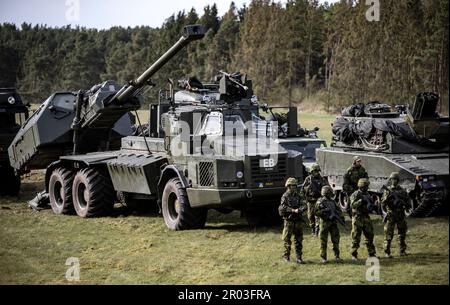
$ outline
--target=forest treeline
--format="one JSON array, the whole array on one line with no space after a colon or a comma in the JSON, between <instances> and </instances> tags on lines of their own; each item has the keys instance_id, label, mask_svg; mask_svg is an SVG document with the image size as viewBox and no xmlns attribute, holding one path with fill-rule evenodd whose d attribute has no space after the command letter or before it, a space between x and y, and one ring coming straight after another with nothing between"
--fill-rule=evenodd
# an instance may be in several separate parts
<instances>
[{"instance_id":1,"label":"forest treeline","mask_svg":"<svg viewBox=\"0 0 450 305\"><path fill-rule=\"evenodd\" d=\"M255 93L261 100L275 104L319 102L328 111L351 103L378 100L393 103L412 102L419 91L433 91L441 95L442 112L448 112L449 89L448 28L448 0L380 0L380 20L369 22L366 17L369 7L365 1L345 0L332 4L322 4L315 0L290 0L283 4L268 0L253 0L248 6L236 7L232 2L227 13L219 17L216 5L205 7L203 12L183 11L169 17L159 29L145 26L130 28L116 27L106 30L67 27L51 28L44 25L22 24L20 28L6 23L0 25L0 86L15 86L28 102L40 103L53 92L86 89L104 80L113 79L123 84L138 76L179 38L183 25L197 23L206 25L207 33L204 39L191 45L167 65L151 80L158 86L146 92L147 102L156 100L158 89L165 86L167 78L178 79L194 75L207 82L220 70L247 73L253 81Z\"/></svg>"}]
</instances>

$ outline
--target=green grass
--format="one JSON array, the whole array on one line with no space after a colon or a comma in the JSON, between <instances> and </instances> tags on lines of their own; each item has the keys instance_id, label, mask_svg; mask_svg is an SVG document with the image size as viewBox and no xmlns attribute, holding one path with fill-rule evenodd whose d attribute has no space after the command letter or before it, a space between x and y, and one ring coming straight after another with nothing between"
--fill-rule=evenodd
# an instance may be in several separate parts
<instances>
[{"instance_id":1,"label":"green grass","mask_svg":"<svg viewBox=\"0 0 450 305\"><path fill-rule=\"evenodd\" d=\"M167 229L161 217L153 215L140 215L122 216L120 207L116 206L117 212L114 217L91 219L82 219L76 216L55 216L50 209L38 212L28 209L25 202L33 197L35 191L41 189L40 175L35 174L24 183L22 196L15 198L2 198L0 204L0 284L66 284L65 274L68 267L65 263L68 257L77 257L80 261L80 284L325 284L369 284L365 279L366 270L365 261L354 263L349 260L350 236L349 220L346 228L341 231L341 249L344 263L323 265L319 264L319 240L305 233L304 246L304 257L308 263L302 266L282 262L281 227L251 229L236 211L226 216L210 210L206 227L201 230L175 232ZM408 241L410 256L392 259L381 259L381 281L376 284L448 284L448 217L410 220ZM378 217L374 217L376 233L375 243L380 254L382 245L382 223ZM368 254L363 246L359 254L364 258ZM395 238L393 253L398 254L397 240Z\"/></svg>"},{"instance_id":2,"label":"green grass","mask_svg":"<svg viewBox=\"0 0 450 305\"><path fill-rule=\"evenodd\" d=\"M332 134L331 127L331 123L335 121L336 115L332 115L323 113L307 113L299 112L299 122L301 126L308 129L312 129L318 126L319 130L318 134L319 138L325 139L328 145L331 143Z\"/></svg>"}]
</instances>

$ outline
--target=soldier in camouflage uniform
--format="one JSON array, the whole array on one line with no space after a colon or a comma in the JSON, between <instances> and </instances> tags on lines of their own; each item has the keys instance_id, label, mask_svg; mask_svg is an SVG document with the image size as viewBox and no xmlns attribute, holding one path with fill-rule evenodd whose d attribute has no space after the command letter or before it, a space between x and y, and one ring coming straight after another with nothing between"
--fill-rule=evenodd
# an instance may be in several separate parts
<instances>
[{"instance_id":1,"label":"soldier in camouflage uniform","mask_svg":"<svg viewBox=\"0 0 450 305\"><path fill-rule=\"evenodd\" d=\"M332 188L329 186L324 186L321 190L322 197L318 199L315 209L316 210L316 214L320 219L320 233L319 233L321 244L321 250L320 255L322 259L322 263L327 263L327 252L328 234L330 234L331 240L333 245L333 249L336 261L341 261L340 256L339 245L340 235L338 226L337 222L339 217L343 222L343 217L342 212L335 201L332 199L334 194Z\"/></svg>"},{"instance_id":2,"label":"soldier in camouflage uniform","mask_svg":"<svg viewBox=\"0 0 450 305\"><path fill-rule=\"evenodd\" d=\"M359 179L366 178L368 178L368 174L365 169L361 164L361 160L359 156L354 156L352 166L348 168L344 176L344 182L342 187L343 191L347 193L349 196L355 192L358 188L357 184L358 184Z\"/></svg>"},{"instance_id":3,"label":"soldier in camouflage uniform","mask_svg":"<svg viewBox=\"0 0 450 305\"><path fill-rule=\"evenodd\" d=\"M284 218L284 227L282 237L285 249L283 257L285 261L290 261L291 241L292 234L294 235L295 247L297 258L297 264L303 264L302 255L303 227L304 223L302 217L302 213L307 209L297 189L298 181L294 178L289 178L286 183L287 191L283 194L279 208L279 214Z\"/></svg>"},{"instance_id":4,"label":"soldier in camouflage uniform","mask_svg":"<svg viewBox=\"0 0 450 305\"><path fill-rule=\"evenodd\" d=\"M368 179L364 178L358 181L358 190L353 193L350 197L350 204L352 211L352 230L351 234L352 240L352 250L351 254L353 260L357 260L358 252L362 233L364 234L366 246L370 257L376 257L376 251L373 241L374 237L374 232L371 220L369 215L375 208L372 197L368 192L368 190L370 183Z\"/></svg>"},{"instance_id":5,"label":"soldier in camouflage uniform","mask_svg":"<svg viewBox=\"0 0 450 305\"><path fill-rule=\"evenodd\" d=\"M309 224L311 229L311 233L313 236L317 236L319 232L319 220L317 216L316 218L315 208L317 200L321 197L321 190L323 186L329 185L327 179L321 176L320 172L321 172L320 166L317 164L313 164L311 168L311 173L305 180L302 189L302 196L306 199L308 208L308 214Z\"/></svg>"},{"instance_id":6,"label":"soldier in camouflage uniform","mask_svg":"<svg viewBox=\"0 0 450 305\"><path fill-rule=\"evenodd\" d=\"M384 228L385 235L384 248L385 256L391 259L391 243L393 238L395 226L397 226L400 245L400 255L402 256L406 255L406 250L407 246L405 240L406 240L407 226L405 208L409 208L409 202L407 193L400 185L399 187L400 178L398 173L395 172L390 175L390 184L384 192L381 201L382 208L387 212L386 216L384 220L386 222Z\"/></svg>"}]
</instances>

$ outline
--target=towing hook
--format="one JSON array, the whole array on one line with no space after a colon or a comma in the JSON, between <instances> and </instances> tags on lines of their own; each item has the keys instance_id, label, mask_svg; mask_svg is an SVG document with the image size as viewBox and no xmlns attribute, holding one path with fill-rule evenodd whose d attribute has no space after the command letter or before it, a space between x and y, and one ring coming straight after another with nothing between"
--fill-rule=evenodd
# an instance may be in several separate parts
<instances>
[{"instance_id":1,"label":"towing hook","mask_svg":"<svg viewBox=\"0 0 450 305\"><path fill-rule=\"evenodd\" d=\"M247 192L246 190L246 197L249 199L251 199L253 196L252 192L248 190Z\"/></svg>"}]
</instances>

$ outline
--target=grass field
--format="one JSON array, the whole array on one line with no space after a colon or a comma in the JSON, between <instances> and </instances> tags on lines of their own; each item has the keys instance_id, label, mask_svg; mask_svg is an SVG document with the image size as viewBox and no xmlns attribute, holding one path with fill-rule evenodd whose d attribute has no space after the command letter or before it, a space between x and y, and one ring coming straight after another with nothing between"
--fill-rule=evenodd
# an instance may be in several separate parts
<instances>
[{"instance_id":1,"label":"grass field","mask_svg":"<svg viewBox=\"0 0 450 305\"><path fill-rule=\"evenodd\" d=\"M25 203L43 188L42 173L34 172L24 180L21 196L0 199L0 284L64 284L68 283L91 284L368 284L365 278L367 268L363 259L354 264L350 259L350 223L347 219L347 227L341 230L341 249L344 262L337 264L332 262L327 265L320 264L318 239L305 234L304 247L304 257L308 263L300 267L292 263L284 263L281 259L282 252L281 227L250 229L237 211L226 216L214 211L209 212L206 227L201 230L175 232L167 229L161 217L156 215L126 215L121 207L117 206L114 215L110 217L93 219L82 219L76 216L55 216L50 209L37 212L29 209ZM410 219L408 240L410 256L390 260L382 258L380 262L380 281L374 284L449 284L449 224L448 217L422 219ZM325 115L301 114L300 118L303 126L308 128L321 127L320 136L328 140L330 135L329 125L334 116ZM80 282L68 282L65 278L67 268L66 261L70 257L80 258ZM380 255L382 246L382 224L379 216L374 216L376 235L375 242ZM367 252L363 245L360 252L361 257L365 259ZM395 237L393 255L398 254L397 241Z\"/></svg>"}]
</instances>

